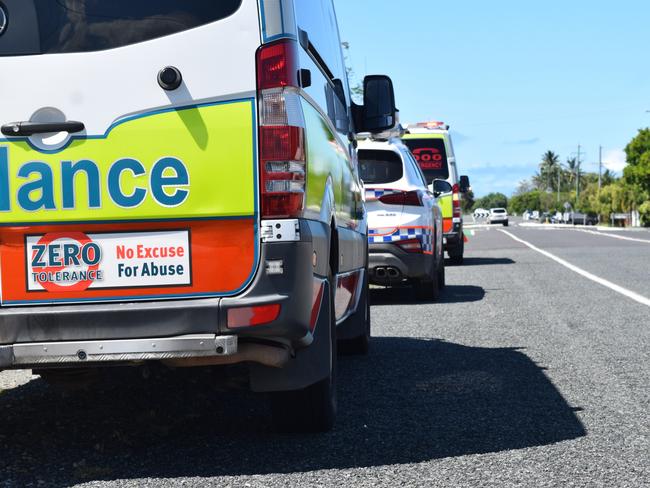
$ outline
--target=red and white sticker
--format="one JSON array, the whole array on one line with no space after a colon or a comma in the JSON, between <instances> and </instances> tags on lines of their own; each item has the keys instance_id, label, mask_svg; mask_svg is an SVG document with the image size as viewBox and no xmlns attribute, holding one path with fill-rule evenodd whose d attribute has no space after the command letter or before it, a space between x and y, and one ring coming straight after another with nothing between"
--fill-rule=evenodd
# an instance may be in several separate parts
<instances>
[{"instance_id":1,"label":"red and white sticker","mask_svg":"<svg viewBox=\"0 0 650 488\"><path fill-rule=\"evenodd\" d=\"M171 230L167 231L86 234L81 232L55 232L42 235L26 237L25 253L28 291L44 291L54 292L81 291L92 289L150 287L191 285L192 281L189 230Z\"/></svg>"}]
</instances>

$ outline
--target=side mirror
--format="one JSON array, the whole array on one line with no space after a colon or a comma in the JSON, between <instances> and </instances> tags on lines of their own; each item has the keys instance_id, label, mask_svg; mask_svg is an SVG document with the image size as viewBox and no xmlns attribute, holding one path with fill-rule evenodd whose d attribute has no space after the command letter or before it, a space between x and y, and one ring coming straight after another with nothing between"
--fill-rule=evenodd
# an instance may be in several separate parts
<instances>
[{"instance_id":1,"label":"side mirror","mask_svg":"<svg viewBox=\"0 0 650 488\"><path fill-rule=\"evenodd\" d=\"M361 106L355 105L353 107L355 123L357 133L366 132L376 133L391 129L397 124L397 110L395 106L395 101L394 90L392 81L388 76L382 75L369 75L364 78L363 89L364 87L364 104Z\"/></svg>"},{"instance_id":2,"label":"side mirror","mask_svg":"<svg viewBox=\"0 0 650 488\"><path fill-rule=\"evenodd\" d=\"M438 198L442 194L451 192L453 188L451 184L445 180L435 179L433 182L433 193L434 197Z\"/></svg>"},{"instance_id":3,"label":"side mirror","mask_svg":"<svg viewBox=\"0 0 650 488\"><path fill-rule=\"evenodd\" d=\"M462 193L466 193L470 190L471 186L470 184L469 177L466 175L461 175L459 181L459 191Z\"/></svg>"}]
</instances>

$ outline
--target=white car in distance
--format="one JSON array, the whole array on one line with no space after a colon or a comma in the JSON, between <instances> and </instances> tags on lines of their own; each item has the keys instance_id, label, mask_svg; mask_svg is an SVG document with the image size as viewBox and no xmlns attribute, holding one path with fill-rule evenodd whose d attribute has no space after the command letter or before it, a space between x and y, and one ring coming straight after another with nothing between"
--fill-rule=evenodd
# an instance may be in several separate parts
<instances>
[{"instance_id":1,"label":"white car in distance","mask_svg":"<svg viewBox=\"0 0 650 488\"><path fill-rule=\"evenodd\" d=\"M509 221L508 220L508 214L506 208L491 208L488 218L488 223L493 224L501 224L504 226L508 226Z\"/></svg>"}]
</instances>

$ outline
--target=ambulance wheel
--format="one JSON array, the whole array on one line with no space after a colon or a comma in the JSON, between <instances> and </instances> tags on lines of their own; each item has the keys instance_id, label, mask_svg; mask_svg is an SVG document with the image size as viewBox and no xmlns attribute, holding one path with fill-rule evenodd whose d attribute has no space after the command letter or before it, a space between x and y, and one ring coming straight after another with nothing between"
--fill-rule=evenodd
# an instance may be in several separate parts
<instances>
[{"instance_id":1,"label":"ambulance wheel","mask_svg":"<svg viewBox=\"0 0 650 488\"><path fill-rule=\"evenodd\" d=\"M462 234L460 237L461 243L457 247L449 249L448 253L451 264L456 265L462 265L464 260L464 242Z\"/></svg>"},{"instance_id":2,"label":"ambulance wheel","mask_svg":"<svg viewBox=\"0 0 650 488\"><path fill-rule=\"evenodd\" d=\"M357 312L346 320L340 327L362 332L361 334L353 338L339 340L338 347L339 353L343 355L367 355L369 351L371 332L370 303L369 294L368 271L366 268L365 278L365 282L362 289L362 294L359 301Z\"/></svg>"},{"instance_id":3,"label":"ambulance wheel","mask_svg":"<svg viewBox=\"0 0 650 488\"><path fill-rule=\"evenodd\" d=\"M336 325L334 307L334 294L332 286L333 281L330 273L327 302L322 305L321 313L327 312L329 316L330 362L330 372L328 376L314 384L302 389L283 392L275 392L271 394L271 404L272 420L276 430L285 433L322 433L331 430L335 422L337 407L336 382L337 356Z\"/></svg>"}]
</instances>

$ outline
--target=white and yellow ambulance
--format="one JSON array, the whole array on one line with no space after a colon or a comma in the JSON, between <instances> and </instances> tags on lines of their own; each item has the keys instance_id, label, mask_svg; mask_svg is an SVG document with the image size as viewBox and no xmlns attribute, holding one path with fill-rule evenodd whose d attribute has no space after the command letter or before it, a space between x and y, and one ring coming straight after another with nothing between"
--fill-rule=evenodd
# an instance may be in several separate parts
<instances>
[{"instance_id":1,"label":"white and yellow ambulance","mask_svg":"<svg viewBox=\"0 0 650 488\"><path fill-rule=\"evenodd\" d=\"M353 141L355 132L381 130L394 126L395 112L391 81L382 75L366 78L366 102L362 107L351 103L332 0L161 0L141 2L126 0L1 0L0 14L0 369L32 368L46 378L55 378L62 368L87 368L158 361L173 367L249 363L251 388L272 393L275 423L284 430L328 430L335 416L335 371L337 336L352 351L365 352L369 337L367 282L367 227Z\"/></svg>"}]
</instances>

